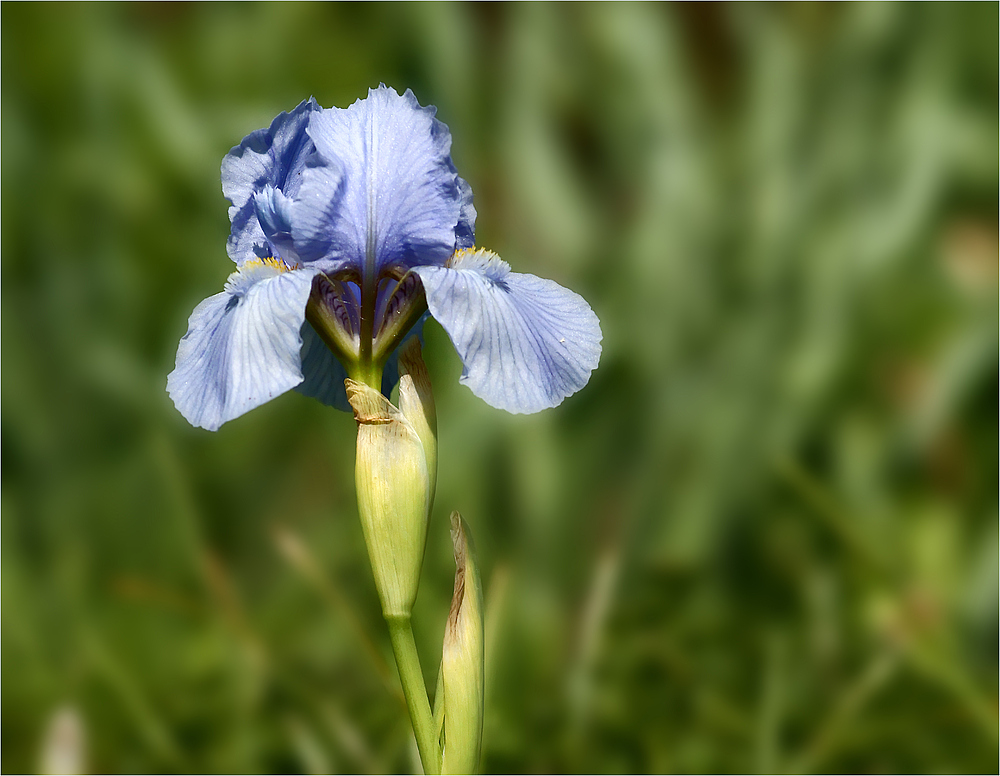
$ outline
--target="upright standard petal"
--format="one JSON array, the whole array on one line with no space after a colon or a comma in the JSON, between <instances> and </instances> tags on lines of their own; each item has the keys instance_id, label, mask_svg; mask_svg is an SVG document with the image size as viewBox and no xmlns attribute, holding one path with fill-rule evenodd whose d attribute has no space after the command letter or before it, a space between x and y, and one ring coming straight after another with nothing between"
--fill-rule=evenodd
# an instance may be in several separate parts
<instances>
[{"instance_id":1,"label":"upright standard petal","mask_svg":"<svg viewBox=\"0 0 1000 776\"><path fill-rule=\"evenodd\" d=\"M467 241L471 234L475 212L471 205L471 190L458 176L449 156L451 139L447 126L434 118L435 108L422 108L409 90L403 96L382 85L346 109L326 109L312 116L307 130L323 160L342 171L344 191L332 224L336 237L331 237L334 255L346 259L367 277L375 277L387 265L443 264L455 248L457 239ZM306 169L302 178L307 182L323 170Z\"/></svg>"},{"instance_id":2,"label":"upright standard petal","mask_svg":"<svg viewBox=\"0 0 1000 776\"><path fill-rule=\"evenodd\" d=\"M515 413L531 413L555 406L586 385L600 358L602 336L598 319L584 299L552 281L510 271L509 266L494 253L481 249L457 251L446 267L414 267L423 284L430 313L446 330L464 364L461 382L490 405Z\"/></svg>"},{"instance_id":3,"label":"upright standard petal","mask_svg":"<svg viewBox=\"0 0 1000 776\"><path fill-rule=\"evenodd\" d=\"M232 226L227 248L230 258L240 266L245 260L267 256L268 243L257 217L254 195L270 185L292 198L301 186L301 174L315 148L305 131L311 114L321 109L313 98L302 102L290 113L281 112L272 122L270 127L252 132L223 159L221 170L223 193L232 205L228 211Z\"/></svg>"},{"instance_id":4,"label":"upright standard petal","mask_svg":"<svg viewBox=\"0 0 1000 776\"><path fill-rule=\"evenodd\" d=\"M303 326L306 306L315 271L302 269L287 272L279 261L248 261L228 279L225 291L207 299L197 306L189 319L189 329L180 342L174 371L168 376L167 390L181 414L193 425L212 430L298 385L303 379L301 364L302 338L300 332Z\"/></svg>"},{"instance_id":5,"label":"upright standard petal","mask_svg":"<svg viewBox=\"0 0 1000 776\"><path fill-rule=\"evenodd\" d=\"M332 243L337 238L333 226L343 193L343 178L338 168L322 162L314 153L306 167L313 173L306 179L300 175L297 195L292 197L268 184L253 195L252 201L257 221L268 246L264 252L271 256L279 256L289 264L310 264L324 260L321 267L328 272L336 272L347 263L344 259L330 258Z\"/></svg>"}]
</instances>

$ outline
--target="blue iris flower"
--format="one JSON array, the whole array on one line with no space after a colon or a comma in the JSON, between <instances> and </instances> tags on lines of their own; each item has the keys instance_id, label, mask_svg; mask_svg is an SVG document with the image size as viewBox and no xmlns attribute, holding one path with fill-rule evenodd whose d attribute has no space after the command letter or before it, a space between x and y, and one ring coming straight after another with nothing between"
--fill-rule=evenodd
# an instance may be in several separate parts
<instances>
[{"instance_id":1,"label":"blue iris flower","mask_svg":"<svg viewBox=\"0 0 1000 776\"><path fill-rule=\"evenodd\" d=\"M332 406L348 410L344 385L346 375L381 387L386 396L398 378L393 355L404 338L418 332L428 311L445 329L464 364L461 382L489 404L514 413L530 413L555 406L585 385L599 361L601 332L598 319L584 299L551 281L513 272L496 254L474 247L475 212L470 185L457 174L450 157L451 136L431 107L421 107L409 89L404 95L382 85L347 109L322 109L311 99L274 119L270 127L251 133L222 160L222 182L232 226L226 250L236 265L223 290L195 307L178 349L175 370L168 376L167 390L181 414L194 425L212 430L292 388Z\"/></svg>"}]
</instances>

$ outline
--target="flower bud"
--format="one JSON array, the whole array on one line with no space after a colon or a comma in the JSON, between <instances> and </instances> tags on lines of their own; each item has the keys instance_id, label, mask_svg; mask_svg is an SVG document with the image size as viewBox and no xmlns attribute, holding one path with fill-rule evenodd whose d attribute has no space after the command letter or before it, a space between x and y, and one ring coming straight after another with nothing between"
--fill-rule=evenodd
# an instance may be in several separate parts
<instances>
[{"instance_id":1,"label":"flower bud","mask_svg":"<svg viewBox=\"0 0 1000 776\"><path fill-rule=\"evenodd\" d=\"M442 656L442 669L444 700L444 743L442 755L442 774L473 773L478 769L481 747L484 705L484 634L482 592L478 567L467 525L458 512L451 514L451 529L456 565L454 594L445 633Z\"/></svg>"},{"instance_id":2,"label":"flower bud","mask_svg":"<svg viewBox=\"0 0 1000 776\"><path fill-rule=\"evenodd\" d=\"M359 512L379 597L385 617L408 617L416 597L426 538L429 509L429 478L423 443L410 421L378 391L362 383L347 378L345 384L358 426L356 470L356 486Z\"/></svg>"},{"instance_id":3,"label":"flower bud","mask_svg":"<svg viewBox=\"0 0 1000 776\"><path fill-rule=\"evenodd\" d=\"M419 339L413 336L403 345L399 352L399 409L413 426L423 444L429 480L429 503L432 507L436 488L437 450L437 426L436 411L429 376L421 355L421 347Z\"/></svg>"}]
</instances>

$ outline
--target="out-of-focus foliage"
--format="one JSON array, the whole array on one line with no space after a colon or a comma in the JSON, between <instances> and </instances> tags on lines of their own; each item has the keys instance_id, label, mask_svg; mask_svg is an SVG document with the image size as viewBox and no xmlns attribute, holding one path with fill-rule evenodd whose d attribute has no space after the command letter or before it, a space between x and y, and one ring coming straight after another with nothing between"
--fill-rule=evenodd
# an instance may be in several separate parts
<instances>
[{"instance_id":1,"label":"out-of-focus foliage","mask_svg":"<svg viewBox=\"0 0 1000 776\"><path fill-rule=\"evenodd\" d=\"M218 165L232 144L312 93L324 105L348 105L380 82L412 90L453 129L455 164L476 190L479 240L520 270L552 278L586 296L603 321L605 355L589 386L555 411L519 418L489 408L456 382L461 366L437 324L428 324L426 348L440 415L440 483L414 625L429 685L434 684L453 571L446 514L461 509L477 539L487 593L486 771L992 771L997 757L997 414L998 6L988 5L687 6L657 5L4 5L2 9L2 735L4 772L76 767L113 772L375 771L414 768L416 760L354 509L352 419L292 393L210 434L186 426L163 390L187 316L230 272Z\"/></svg>"}]
</instances>

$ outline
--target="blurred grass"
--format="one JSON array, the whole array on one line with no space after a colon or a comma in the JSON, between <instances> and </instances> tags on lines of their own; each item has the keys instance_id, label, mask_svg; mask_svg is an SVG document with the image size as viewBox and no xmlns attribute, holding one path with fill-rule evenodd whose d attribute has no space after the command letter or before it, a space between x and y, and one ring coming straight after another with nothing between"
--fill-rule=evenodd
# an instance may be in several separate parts
<instances>
[{"instance_id":1,"label":"blurred grass","mask_svg":"<svg viewBox=\"0 0 1000 776\"><path fill-rule=\"evenodd\" d=\"M605 355L588 388L552 412L517 418L488 408L458 384L459 362L436 324L426 334L440 417L440 481L415 629L427 676L433 686L453 570L444 514L458 507L474 529L487 583L489 680L484 766L487 771L974 772L994 770L997 750L997 5L289 5L2 5L3 210L2 770L37 770L61 752L95 772L406 771L416 763L354 509L352 420L292 393L210 434L189 428L166 398L164 382L192 306L220 288L229 270L218 163L232 144L311 93L324 105L346 106L381 81L412 90L452 128L454 162L476 191L479 240L518 269L553 278L586 296L603 321Z\"/></svg>"}]
</instances>

